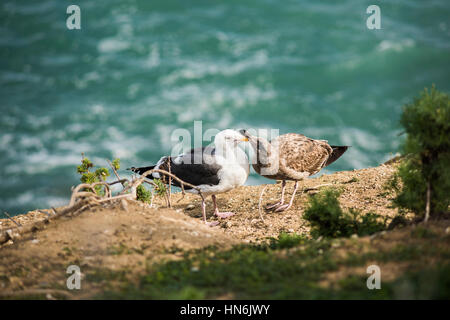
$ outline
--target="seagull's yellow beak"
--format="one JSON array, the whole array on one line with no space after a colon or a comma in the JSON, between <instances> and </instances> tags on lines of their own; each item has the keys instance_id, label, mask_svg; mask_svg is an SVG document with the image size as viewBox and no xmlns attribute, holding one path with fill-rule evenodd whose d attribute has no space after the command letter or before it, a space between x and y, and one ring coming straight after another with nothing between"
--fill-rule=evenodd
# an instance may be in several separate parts
<instances>
[{"instance_id":1,"label":"seagull's yellow beak","mask_svg":"<svg viewBox=\"0 0 450 320\"><path fill-rule=\"evenodd\" d=\"M246 142L250 140L246 137L243 138L239 141L243 141Z\"/></svg>"}]
</instances>

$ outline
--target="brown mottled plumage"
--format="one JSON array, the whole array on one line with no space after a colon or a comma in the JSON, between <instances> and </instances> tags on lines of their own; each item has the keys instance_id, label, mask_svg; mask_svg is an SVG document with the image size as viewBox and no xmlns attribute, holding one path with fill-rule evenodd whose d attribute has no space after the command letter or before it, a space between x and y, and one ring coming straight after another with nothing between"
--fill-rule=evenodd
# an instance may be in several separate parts
<instances>
[{"instance_id":1,"label":"brown mottled plumage","mask_svg":"<svg viewBox=\"0 0 450 320\"><path fill-rule=\"evenodd\" d=\"M339 158L348 148L348 146L331 146L324 140L317 140L309 138L301 134L291 133L279 136L269 142L263 138L251 136L246 130L241 130L241 133L248 137L250 142L256 153L256 161L253 165L254 170L259 174L270 179L282 180L282 196L280 202L268 207L280 211L287 210L292 204L293 199L298 186L298 181L317 173L323 168L327 166ZM284 205L284 191L286 184L286 180L290 180L295 181L294 193L289 204Z\"/></svg>"}]
</instances>

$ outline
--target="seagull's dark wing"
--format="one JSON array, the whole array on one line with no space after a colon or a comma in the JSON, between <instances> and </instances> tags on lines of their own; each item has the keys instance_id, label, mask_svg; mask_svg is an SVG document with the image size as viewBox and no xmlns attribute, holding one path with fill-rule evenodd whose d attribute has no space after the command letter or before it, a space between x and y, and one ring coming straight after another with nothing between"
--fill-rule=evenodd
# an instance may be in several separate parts
<instances>
[{"instance_id":1,"label":"seagull's dark wing","mask_svg":"<svg viewBox=\"0 0 450 320\"><path fill-rule=\"evenodd\" d=\"M215 185L219 184L218 172L222 167L218 165L215 156L215 149L211 147L204 147L202 148L196 148L176 157L170 157L166 156L160 159L159 169L170 172L182 180L195 186L202 185ZM154 168L154 166L148 167L134 168L133 172L142 173L148 170ZM160 173L162 181L168 183L168 179L169 178ZM180 187L180 185L175 179L172 179L172 185ZM155 177L150 176L147 178L154 179ZM189 187L185 186L185 189L192 189Z\"/></svg>"}]
</instances>

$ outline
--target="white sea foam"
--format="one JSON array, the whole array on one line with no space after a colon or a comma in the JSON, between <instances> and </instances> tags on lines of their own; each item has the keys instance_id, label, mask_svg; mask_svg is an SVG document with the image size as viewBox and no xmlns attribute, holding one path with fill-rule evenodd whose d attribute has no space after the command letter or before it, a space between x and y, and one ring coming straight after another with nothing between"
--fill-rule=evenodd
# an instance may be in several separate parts
<instances>
[{"instance_id":1,"label":"white sea foam","mask_svg":"<svg viewBox=\"0 0 450 320\"><path fill-rule=\"evenodd\" d=\"M382 40L377 47L378 52L379 51L387 51L391 50L393 51L400 52L407 48L413 47L415 45L415 41L411 39L404 39L402 40L396 40L398 41L392 40Z\"/></svg>"},{"instance_id":2,"label":"white sea foam","mask_svg":"<svg viewBox=\"0 0 450 320\"><path fill-rule=\"evenodd\" d=\"M26 121L28 126L32 127L34 129L40 129L47 126L51 123L52 118L50 116L46 115L41 115L39 116L31 114L27 114L25 117L25 121Z\"/></svg>"},{"instance_id":3,"label":"white sea foam","mask_svg":"<svg viewBox=\"0 0 450 320\"><path fill-rule=\"evenodd\" d=\"M201 60L203 61L191 60L179 60L176 64L180 66L180 68L166 76L162 77L160 81L162 85L171 85L179 80L186 79L200 79L210 75L234 76L250 69L259 67L268 63L268 58L266 50L259 50L251 56L236 62L220 61L209 61Z\"/></svg>"},{"instance_id":4,"label":"white sea foam","mask_svg":"<svg viewBox=\"0 0 450 320\"><path fill-rule=\"evenodd\" d=\"M127 49L130 47L130 43L126 41L121 40L114 38L105 38L100 41L98 45L98 50L103 53L119 52Z\"/></svg>"},{"instance_id":5,"label":"white sea foam","mask_svg":"<svg viewBox=\"0 0 450 320\"><path fill-rule=\"evenodd\" d=\"M13 134L9 134L9 133L7 134L0 134L0 150L4 151L10 148L11 143L13 139Z\"/></svg>"},{"instance_id":6,"label":"white sea foam","mask_svg":"<svg viewBox=\"0 0 450 320\"><path fill-rule=\"evenodd\" d=\"M155 128L156 128L156 131L159 136L160 144L162 146L164 146L164 151L168 151L172 147L172 143L171 139L172 133L177 127L174 125L157 124Z\"/></svg>"},{"instance_id":7,"label":"white sea foam","mask_svg":"<svg viewBox=\"0 0 450 320\"><path fill-rule=\"evenodd\" d=\"M25 135L21 135L23 136L20 136L18 144L19 144L20 148L26 148L24 149L33 148L42 149L43 147L43 145L42 140L35 136Z\"/></svg>"},{"instance_id":8,"label":"white sea foam","mask_svg":"<svg viewBox=\"0 0 450 320\"><path fill-rule=\"evenodd\" d=\"M30 73L12 72L5 72L5 71L0 74L0 78L2 82L6 83L17 82L21 82L38 83L42 81L42 77L39 75Z\"/></svg>"},{"instance_id":9,"label":"white sea foam","mask_svg":"<svg viewBox=\"0 0 450 320\"><path fill-rule=\"evenodd\" d=\"M160 58L159 47L157 43L151 45L150 52L144 64L144 66L149 67L147 68L152 68L156 67L160 65Z\"/></svg>"},{"instance_id":10,"label":"white sea foam","mask_svg":"<svg viewBox=\"0 0 450 320\"><path fill-rule=\"evenodd\" d=\"M19 159L23 159L23 161L18 161L14 163L6 165L4 169L6 173L9 174L25 173L31 175L49 171L49 170L60 166L75 165L80 162L80 154L74 154L70 153L62 154L51 154L45 150L41 150L30 154L23 154L18 156Z\"/></svg>"},{"instance_id":11,"label":"white sea foam","mask_svg":"<svg viewBox=\"0 0 450 320\"><path fill-rule=\"evenodd\" d=\"M339 130L339 137L341 141L342 141L344 145L354 145L367 150L376 151L381 150L382 146L381 142L379 141L379 137L357 128L347 128L345 129Z\"/></svg>"},{"instance_id":12,"label":"white sea foam","mask_svg":"<svg viewBox=\"0 0 450 320\"><path fill-rule=\"evenodd\" d=\"M57 207L62 206L67 204L69 200L69 188L68 191L68 198L62 197L52 196L43 194L38 190L31 190L21 193L15 197L6 199L0 199L0 207L8 207L12 208L17 207L29 207L35 209L37 205L42 206L42 208L46 208Z\"/></svg>"}]
</instances>

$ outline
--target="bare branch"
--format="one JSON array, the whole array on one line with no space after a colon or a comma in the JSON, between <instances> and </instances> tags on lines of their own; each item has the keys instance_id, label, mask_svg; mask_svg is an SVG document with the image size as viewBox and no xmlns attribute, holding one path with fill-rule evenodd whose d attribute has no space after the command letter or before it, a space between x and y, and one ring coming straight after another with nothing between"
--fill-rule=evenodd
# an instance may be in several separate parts
<instances>
[{"instance_id":1,"label":"bare branch","mask_svg":"<svg viewBox=\"0 0 450 320\"><path fill-rule=\"evenodd\" d=\"M109 186L116 185L114 184L120 183L125 187L124 183L127 182L129 182L129 180L125 178L123 179L117 180L113 182L108 183Z\"/></svg>"}]
</instances>

